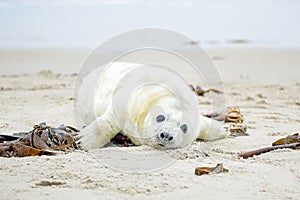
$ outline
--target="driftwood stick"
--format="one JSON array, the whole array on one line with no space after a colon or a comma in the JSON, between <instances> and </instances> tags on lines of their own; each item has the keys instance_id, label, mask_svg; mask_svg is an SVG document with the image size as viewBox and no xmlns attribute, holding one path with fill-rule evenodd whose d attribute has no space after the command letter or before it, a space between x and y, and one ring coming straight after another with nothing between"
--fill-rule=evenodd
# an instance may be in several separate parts
<instances>
[{"instance_id":1,"label":"driftwood stick","mask_svg":"<svg viewBox=\"0 0 300 200\"><path fill-rule=\"evenodd\" d=\"M255 155L257 155L268 152L278 149L287 148L293 148L291 149L298 147L296 146L300 146L300 142L298 142L296 143L288 144L273 146L263 148L251 151L245 152L238 154L238 156L243 158L246 159Z\"/></svg>"}]
</instances>

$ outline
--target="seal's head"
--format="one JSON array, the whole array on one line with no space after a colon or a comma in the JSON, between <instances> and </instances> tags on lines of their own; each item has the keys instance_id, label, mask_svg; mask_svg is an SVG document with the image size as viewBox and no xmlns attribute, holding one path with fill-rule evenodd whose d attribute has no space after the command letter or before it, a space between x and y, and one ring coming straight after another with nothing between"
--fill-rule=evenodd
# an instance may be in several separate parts
<instances>
[{"instance_id":1,"label":"seal's head","mask_svg":"<svg viewBox=\"0 0 300 200\"><path fill-rule=\"evenodd\" d=\"M195 138L193 129L190 130L191 119L185 119L183 112L189 104L183 104L179 99L176 94L169 89L161 85L155 84L144 85L144 86L136 91L134 96L132 97L131 118L136 125L138 134L136 134L139 138L140 143L159 148L167 149L184 147L192 142Z\"/></svg>"},{"instance_id":2,"label":"seal's head","mask_svg":"<svg viewBox=\"0 0 300 200\"><path fill-rule=\"evenodd\" d=\"M193 133L189 129L189 121L184 119L182 115L182 110L181 106L177 100L173 98L168 98L161 100L160 104L158 104L152 108L145 118L145 125L141 131L144 136L146 141L152 146L159 148L179 148L188 145L193 138Z\"/></svg>"},{"instance_id":3,"label":"seal's head","mask_svg":"<svg viewBox=\"0 0 300 200\"><path fill-rule=\"evenodd\" d=\"M189 135L188 129L189 125L173 117L175 116L159 114L155 119L155 122L158 124L155 126L148 127L146 131L151 132L153 132L152 137L148 139L150 139L152 143L152 146L159 148L178 148L186 145L184 142ZM152 129L151 131L152 127L156 127L153 130Z\"/></svg>"}]
</instances>

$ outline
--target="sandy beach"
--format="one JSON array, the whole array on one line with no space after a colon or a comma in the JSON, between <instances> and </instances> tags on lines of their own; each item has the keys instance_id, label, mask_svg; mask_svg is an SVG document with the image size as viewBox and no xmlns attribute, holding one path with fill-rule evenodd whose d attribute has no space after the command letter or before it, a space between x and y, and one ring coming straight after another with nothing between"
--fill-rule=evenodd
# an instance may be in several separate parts
<instances>
[{"instance_id":1,"label":"sandy beach","mask_svg":"<svg viewBox=\"0 0 300 200\"><path fill-rule=\"evenodd\" d=\"M60 153L55 156L28 157L22 158L0 158L0 180L2 184L0 191L0 199L120 199L299 199L300 193L300 150L283 149L274 151L247 159L240 159L236 156L239 152L251 150L271 145L275 140L300 131L300 49L294 48L276 48L226 47L206 49L216 66L223 80L225 90L226 106L239 106L245 118L245 123L248 127L249 136L229 138L211 142L194 142L186 151L177 151L175 157L172 151L167 151L166 155L171 155L172 163L165 167L146 173L130 173L114 168L103 162L102 155L115 155L116 148L112 147L95 150L87 152L77 150L68 154ZM1 105L0 116L0 133L10 134L11 133L31 130L33 125L44 121L53 127L61 124L74 125L74 113L73 106L76 75L84 58L88 55L89 51L83 50L59 49L35 49L27 50L1 49L0 54L0 101ZM215 175L195 176L194 171L197 166L214 166L218 163L223 163L229 172ZM136 153L158 151L150 148L142 147L125 147L120 151ZM199 99L203 114L210 112L210 97L207 95ZM115 157L116 164L119 158Z\"/></svg>"}]
</instances>

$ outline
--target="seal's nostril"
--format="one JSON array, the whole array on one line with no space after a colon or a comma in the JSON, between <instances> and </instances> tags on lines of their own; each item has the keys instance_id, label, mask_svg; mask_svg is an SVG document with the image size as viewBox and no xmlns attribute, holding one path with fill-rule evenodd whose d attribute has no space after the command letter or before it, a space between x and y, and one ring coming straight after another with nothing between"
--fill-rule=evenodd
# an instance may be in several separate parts
<instances>
[{"instance_id":1,"label":"seal's nostril","mask_svg":"<svg viewBox=\"0 0 300 200\"><path fill-rule=\"evenodd\" d=\"M164 133L160 133L160 137L163 138L164 138Z\"/></svg>"},{"instance_id":2,"label":"seal's nostril","mask_svg":"<svg viewBox=\"0 0 300 200\"><path fill-rule=\"evenodd\" d=\"M170 136L170 134L166 132L161 132L159 135L160 138L164 141L171 141L175 138L172 136Z\"/></svg>"}]
</instances>

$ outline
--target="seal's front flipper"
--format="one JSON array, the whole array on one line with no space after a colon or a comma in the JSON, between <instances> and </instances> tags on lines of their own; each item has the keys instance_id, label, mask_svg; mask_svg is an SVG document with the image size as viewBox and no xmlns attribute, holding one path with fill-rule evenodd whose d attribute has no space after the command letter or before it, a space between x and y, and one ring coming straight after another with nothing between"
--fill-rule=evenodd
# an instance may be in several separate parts
<instances>
[{"instance_id":1,"label":"seal's front flipper","mask_svg":"<svg viewBox=\"0 0 300 200\"><path fill-rule=\"evenodd\" d=\"M227 125L222 122L217 121L210 118L204 117L205 116L200 116L199 120L200 126L200 132L198 136L198 139L205 140L215 140L224 138L230 135L230 132Z\"/></svg>"},{"instance_id":2,"label":"seal's front flipper","mask_svg":"<svg viewBox=\"0 0 300 200\"><path fill-rule=\"evenodd\" d=\"M120 131L112 127L112 122L103 117L100 117L96 119L81 131L80 132L80 138L77 142L78 147L82 149L89 149L100 148L102 147L110 141L110 140Z\"/></svg>"}]
</instances>

